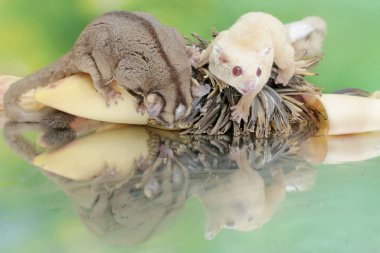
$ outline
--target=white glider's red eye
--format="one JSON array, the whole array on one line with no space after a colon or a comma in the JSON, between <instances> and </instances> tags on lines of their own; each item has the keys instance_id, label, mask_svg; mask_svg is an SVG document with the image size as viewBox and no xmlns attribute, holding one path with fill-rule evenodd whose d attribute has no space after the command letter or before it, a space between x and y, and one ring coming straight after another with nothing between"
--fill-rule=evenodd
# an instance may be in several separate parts
<instances>
[{"instance_id":1,"label":"white glider's red eye","mask_svg":"<svg viewBox=\"0 0 380 253\"><path fill-rule=\"evenodd\" d=\"M262 72L261 68L257 68L256 75L259 77L260 76Z\"/></svg>"},{"instance_id":2,"label":"white glider's red eye","mask_svg":"<svg viewBox=\"0 0 380 253\"><path fill-rule=\"evenodd\" d=\"M241 75L243 71L241 67L239 66L235 66L234 68L233 66L232 73L234 76L239 76Z\"/></svg>"}]
</instances>

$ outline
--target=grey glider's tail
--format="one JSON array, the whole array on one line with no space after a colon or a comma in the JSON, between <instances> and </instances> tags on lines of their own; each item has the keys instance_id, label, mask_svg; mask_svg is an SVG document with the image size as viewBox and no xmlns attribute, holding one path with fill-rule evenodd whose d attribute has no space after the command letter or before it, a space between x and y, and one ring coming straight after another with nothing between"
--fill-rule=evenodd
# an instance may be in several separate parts
<instances>
[{"instance_id":1,"label":"grey glider's tail","mask_svg":"<svg viewBox=\"0 0 380 253\"><path fill-rule=\"evenodd\" d=\"M17 122L40 122L52 109L47 107L37 111L27 111L20 107L18 103L21 96L30 90L45 86L51 83L59 80L67 76L75 73L76 69L73 63L71 51L69 52L45 68L21 79L10 86L4 96L4 107L6 116L10 121Z\"/></svg>"}]
</instances>

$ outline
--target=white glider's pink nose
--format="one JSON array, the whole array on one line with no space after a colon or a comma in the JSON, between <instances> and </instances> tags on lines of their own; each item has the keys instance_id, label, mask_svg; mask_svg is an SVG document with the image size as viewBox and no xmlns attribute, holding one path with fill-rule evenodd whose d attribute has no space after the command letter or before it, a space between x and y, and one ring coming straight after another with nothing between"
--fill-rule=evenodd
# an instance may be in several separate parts
<instances>
[{"instance_id":1,"label":"white glider's pink nose","mask_svg":"<svg viewBox=\"0 0 380 253\"><path fill-rule=\"evenodd\" d=\"M244 95L246 95L254 91L256 86L256 85L254 80L249 80L251 81L247 81L243 83L242 87L239 91Z\"/></svg>"}]
</instances>

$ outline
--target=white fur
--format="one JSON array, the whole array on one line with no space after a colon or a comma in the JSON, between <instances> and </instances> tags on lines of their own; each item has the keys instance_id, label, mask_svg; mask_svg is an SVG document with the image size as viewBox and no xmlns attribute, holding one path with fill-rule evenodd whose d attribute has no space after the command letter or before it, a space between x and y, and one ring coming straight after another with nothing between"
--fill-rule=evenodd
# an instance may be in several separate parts
<instances>
[{"instance_id":1,"label":"white fur","mask_svg":"<svg viewBox=\"0 0 380 253\"><path fill-rule=\"evenodd\" d=\"M288 31L289 38L292 43L300 39L302 39L309 35L314 29L314 27L302 21L297 21L286 25L286 27Z\"/></svg>"},{"instance_id":2,"label":"white fur","mask_svg":"<svg viewBox=\"0 0 380 253\"><path fill-rule=\"evenodd\" d=\"M211 45L212 49L208 56L209 68L213 74L228 84L234 87L244 95L243 89L254 90L260 90L268 80L270 75L273 62L276 62L283 70L290 72L285 74L283 81L286 83L294 72L294 64L292 60L294 53L290 45L285 27L279 20L268 14L257 12L252 12L244 15L233 25L227 30L220 33ZM233 76L232 69L236 66L243 68L243 73L239 76ZM261 71L259 78L256 74L259 67ZM256 87L247 87L247 84L252 84ZM220 61L221 58L226 60L225 64Z\"/></svg>"},{"instance_id":3,"label":"white fur","mask_svg":"<svg viewBox=\"0 0 380 253\"><path fill-rule=\"evenodd\" d=\"M240 17L228 30L221 32L209 46L207 49L202 52L199 61L195 66L202 66L208 62L211 73L229 85L233 86L236 89L243 95L236 106L230 107L233 111L231 118L239 123L241 119L246 121L248 117L250 107L254 98L267 82L271 74L272 67L274 62L278 67L278 75L275 81L286 85L295 72L294 59L294 50L290 43L285 26L277 19L269 14L258 12L251 12ZM242 70L242 74L238 76L233 75L233 67L239 66ZM258 76L258 70L262 74Z\"/></svg>"}]
</instances>

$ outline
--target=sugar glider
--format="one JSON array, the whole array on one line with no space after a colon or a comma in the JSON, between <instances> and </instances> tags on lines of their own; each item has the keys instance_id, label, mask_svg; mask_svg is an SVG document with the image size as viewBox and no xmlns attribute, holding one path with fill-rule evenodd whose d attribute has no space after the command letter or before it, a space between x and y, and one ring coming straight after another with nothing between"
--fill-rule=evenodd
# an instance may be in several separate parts
<instances>
[{"instance_id":1,"label":"sugar glider","mask_svg":"<svg viewBox=\"0 0 380 253\"><path fill-rule=\"evenodd\" d=\"M114 80L136 98L138 112L147 111L150 116L162 122L170 124L191 110L192 97L191 92L191 64L188 57L184 40L181 35L172 28L163 25L154 17L146 13L134 12L114 11L105 14L97 18L86 27L79 36L72 49L57 61L45 68L16 82L5 94L5 113L11 121L32 122L41 121L46 115L48 111L30 112L24 111L17 103L20 96L29 90L43 86L78 72L89 73L97 91L104 96L108 103L113 100L118 98L118 93L109 85Z\"/></svg>"},{"instance_id":2,"label":"sugar glider","mask_svg":"<svg viewBox=\"0 0 380 253\"><path fill-rule=\"evenodd\" d=\"M251 231L261 226L269 221L278 205L285 197L285 190L280 179L283 175L276 175L273 177L270 185L266 185L262 177L257 170L252 167L248 159L247 146L240 149L236 147L231 148L229 156L232 161L236 162L238 168L234 173L227 177L221 178L218 184L197 195L201 201L207 214L207 219L205 231L205 238L209 240L214 238L221 229L231 229L241 231Z\"/></svg>"},{"instance_id":3,"label":"sugar glider","mask_svg":"<svg viewBox=\"0 0 380 253\"><path fill-rule=\"evenodd\" d=\"M215 76L238 90L243 95L237 105L233 106L232 119L238 122L242 119L246 121L248 117L251 104L257 94L267 82L270 76L273 63L277 65L279 71L275 82L286 85L295 72L294 54L294 50L289 40L285 26L276 18L269 14L258 12L251 12L242 16L227 30L221 32L199 56L195 61L194 67L199 67L209 63L209 69Z\"/></svg>"}]
</instances>

